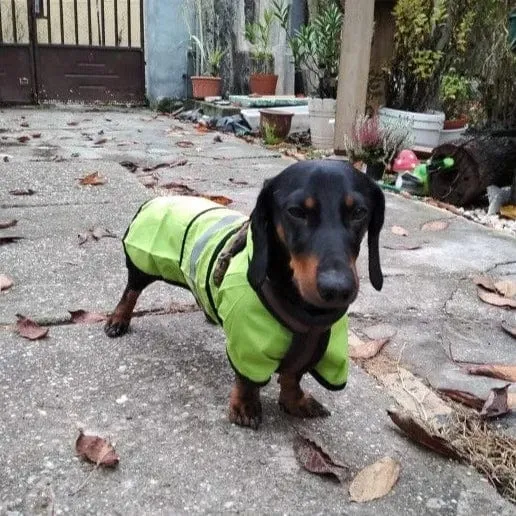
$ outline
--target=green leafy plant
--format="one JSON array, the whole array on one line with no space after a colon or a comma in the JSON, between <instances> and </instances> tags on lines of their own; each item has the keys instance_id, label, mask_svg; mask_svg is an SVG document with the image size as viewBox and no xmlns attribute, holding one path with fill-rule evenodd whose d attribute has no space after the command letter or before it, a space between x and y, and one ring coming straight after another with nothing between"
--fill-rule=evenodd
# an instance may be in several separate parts
<instances>
[{"instance_id":1,"label":"green leafy plant","mask_svg":"<svg viewBox=\"0 0 516 516\"><path fill-rule=\"evenodd\" d=\"M343 19L342 11L335 2L329 2L327 6L319 12L313 21L300 27L291 40L290 46L298 62L298 66L306 68L316 79L316 84L311 86L315 94L321 98L336 98L338 72L340 56L340 36Z\"/></svg>"},{"instance_id":2,"label":"green leafy plant","mask_svg":"<svg viewBox=\"0 0 516 516\"><path fill-rule=\"evenodd\" d=\"M268 123L264 123L262 127L262 137L265 145L276 145L282 141L282 139L276 135L274 126Z\"/></svg>"},{"instance_id":3,"label":"green leafy plant","mask_svg":"<svg viewBox=\"0 0 516 516\"><path fill-rule=\"evenodd\" d=\"M447 74L443 75L441 79L439 95L442 103L443 109L448 120L454 119L458 119L465 116L468 110L468 103L473 99L473 89L471 79L459 74L453 67Z\"/></svg>"},{"instance_id":4,"label":"green leafy plant","mask_svg":"<svg viewBox=\"0 0 516 516\"><path fill-rule=\"evenodd\" d=\"M352 129L351 134L345 137L345 145L346 153L352 162L356 162L360 161L367 164L382 163L387 167L400 150L410 145L409 137L410 129L401 123L382 125L377 115L370 116L364 115L359 115L355 120Z\"/></svg>"},{"instance_id":5,"label":"green leafy plant","mask_svg":"<svg viewBox=\"0 0 516 516\"><path fill-rule=\"evenodd\" d=\"M270 41L271 31L275 18L274 13L272 9L265 9L263 15L262 19L256 22L250 22L246 23L244 37L250 43L252 47L251 53L253 69L253 73L272 73L274 66L274 60Z\"/></svg>"},{"instance_id":6,"label":"green leafy plant","mask_svg":"<svg viewBox=\"0 0 516 516\"><path fill-rule=\"evenodd\" d=\"M438 106L441 77L453 66L464 75L471 75L463 65L474 47L480 32L486 28L482 26L482 12L486 3L499 0L487 0L480 2L473 0L398 0L393 11L395 22L394 51L392 60L385 69L387 85L386 92L386 106L394 108L422 112Z\"/></svg>"},{"instance_id":7,"label":"green leafy plant","mask_svg":"<svg viewBox=\"0 0 516 516\"><path fill-rule=\"evenodd\" d=\"M295 37L290 28L290 22L291 4L287 4L282 0L273 0L272 5L273 13L281 28L285 31L287 42L292 53L294 67L296 71L300 71L301 59L301 51L299 39Z\"/></svg>"}]
</instances>

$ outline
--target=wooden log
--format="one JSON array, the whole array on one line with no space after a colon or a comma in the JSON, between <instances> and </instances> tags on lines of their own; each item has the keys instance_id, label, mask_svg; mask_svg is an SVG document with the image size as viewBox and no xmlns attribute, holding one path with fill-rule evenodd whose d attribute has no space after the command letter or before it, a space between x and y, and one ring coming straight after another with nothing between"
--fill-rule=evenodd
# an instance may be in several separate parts
<instances>
[{"instance_id":1,"label":"wooden log","mask_svg":"<svg viewBox=\"0 0 516 516\"><path fill-rule=\"evenodd\" d=\"M432 159L441 159L445 157L452 157L455 162L454 167L449 169L441 169L431 173L429 179L429 185L430 195L434 198L458 206L465 206L477 202L485 195L487 186L494 185L502 187L512 185L516 174L516 138L512 137L490 135L460 140L444 144L435 148L432 155Z\"/></svg>"}]
</instances>

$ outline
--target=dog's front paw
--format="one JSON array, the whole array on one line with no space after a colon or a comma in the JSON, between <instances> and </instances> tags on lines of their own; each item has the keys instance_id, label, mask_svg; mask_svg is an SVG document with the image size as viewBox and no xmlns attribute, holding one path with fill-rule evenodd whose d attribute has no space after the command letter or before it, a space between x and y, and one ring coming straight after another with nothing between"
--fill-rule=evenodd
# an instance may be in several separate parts
<instances>
[{"instance_id":1,"label":"dog's front paw","mask_svg":"<svg viewBox=\"0 0 516 516\"><path fill-rule=\"evenodd\" d=\"M104 327L104 331L107 336L111 338L115 338L126 334L129 328L130 321L118 319L114 317L110 317L106 323Z\"/></svg>"},{"instance_id":2,"label":"dog's front paw","mask_svg":"<svg viewBox=\"0 0 516 516\"><path fill-rule=\"evenodd\" d=\"M286 397L280 397L279 404L282 409L289 414L297 417L306 418L327 417L332 414L320 403L310 395L303 394L303 396L294 400Z\"/></svg>"},{"instance_id":3,"label":"dog's front paw","mask_svg":"<svg viewBox=\"0 0 516 516\"><path fill-rule=\"evenodd\" d=\"M243 390L242 385L237 383L233 388L230 398L229 411L229 421L241 426L249 427L256 430L262 422L262 408L258 389Z\"/></svg>"}]
</instances>

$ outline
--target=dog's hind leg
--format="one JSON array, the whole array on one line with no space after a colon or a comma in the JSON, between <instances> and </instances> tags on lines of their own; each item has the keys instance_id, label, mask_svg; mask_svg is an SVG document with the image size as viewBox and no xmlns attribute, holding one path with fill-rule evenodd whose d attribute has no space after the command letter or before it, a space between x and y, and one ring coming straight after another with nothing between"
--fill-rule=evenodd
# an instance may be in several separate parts
<instances>
[{"instance_id":1,"label":"dog's hind leg","mask_svg":"<svg viewBox=\"0 0 516 516\"><path fill-rule=\"evenodd\" d=\"M330 412L320 403L310 395L304 393L300 386L301 376L296 374L280 373L279 378L280 387L279 404L281 408L291 415L304 418L325 417L329 416Z\"/></svg>"},{"instance_id":2,"label":"dog's hind leg","mask_svg":"<svg viewBox=\"0 0 516 516\"><path fill-rule=\"evenodd\" d=\"M105 325L104 330L107 336L112 337L118 337L124 335L128 330L132 315L137 301L143 289L156 280L156 278L145 273L137 269L132 263L127 260L128 276L128 281L120 300L113 313L108 319Z\"/></svg>"}]
</instances>

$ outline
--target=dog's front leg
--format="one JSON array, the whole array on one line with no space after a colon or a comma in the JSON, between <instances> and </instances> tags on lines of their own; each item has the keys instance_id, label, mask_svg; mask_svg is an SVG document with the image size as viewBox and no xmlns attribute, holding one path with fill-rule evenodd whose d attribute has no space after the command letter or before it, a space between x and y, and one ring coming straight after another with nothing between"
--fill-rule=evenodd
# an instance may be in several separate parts
<instances>
[{"instance_id":1,"label":"dog's front leg","mask_svg":"<svg viewBox=\"0 0 516 516\"><path fill-rule=\"evenodd\" d=\"M310 395L304 393L300 386L301 375L290 373L280 373L279 378L280 388L279 403L280 407L293 416L306 418L323 417L329 416L330 412L320 403Z\"/></svg>"},{"instance_id":2,"label":"dog's front leg","mask_svg":"<svg viewBox=\"0 0 516 516\"><path fill-rule=\"evenodd\" d=\"M260 399L259 386L248 380L236 374L235 384L232 389L230 397L229 418L231 422L242 426L246 426L254 429L258 428L262 420L262 409Z\"/></svg>"}]
</instances>

